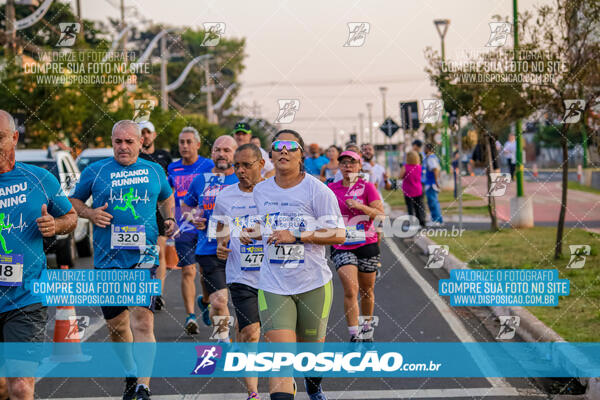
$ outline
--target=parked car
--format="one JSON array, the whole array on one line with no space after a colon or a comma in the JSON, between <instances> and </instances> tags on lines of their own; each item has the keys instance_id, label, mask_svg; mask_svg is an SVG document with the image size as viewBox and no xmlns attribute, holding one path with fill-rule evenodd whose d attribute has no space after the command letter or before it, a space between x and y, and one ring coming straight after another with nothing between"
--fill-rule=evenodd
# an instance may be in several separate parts
<instances>
[{"instance_id":1,"label":"parked car","mask_svg":"<svg viewBox=\"0 0 600 400\"><path fill-rule=\"evenodd\" d=\"M83 171L87 166L96 161L111 157L114 155L112 148L92 148L83 150L76 160L77 165L80 171Z\"/></svg>"},{"instance_id":2,"label":"parked car","mask_svg":"<svg viewBox=\"0 0 600 400\"><path fill-rule=\"evenodd\" d=\"M93 231L91 221L79 217L76 228L72 233L65 235L57 235L53 238L44 238L44 249L45 253L52 253L56 254L57 265L67 265L71 268L74 267L74 263L77 256L82 257L89 257L93 255ZM67 196L72 191L80 175L80 171L69 152L65 151L54 151L42 149L30 150L16 150L16 161L22 162L43 168L51 172L59 181L64 191Z\"/></svg>"}]
</instances>

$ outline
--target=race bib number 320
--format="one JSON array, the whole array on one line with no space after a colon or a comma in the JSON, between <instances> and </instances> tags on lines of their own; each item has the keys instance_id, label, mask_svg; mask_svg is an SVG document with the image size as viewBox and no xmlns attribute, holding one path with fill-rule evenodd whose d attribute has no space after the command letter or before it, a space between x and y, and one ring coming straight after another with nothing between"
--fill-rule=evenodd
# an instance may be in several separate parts
<instances>
[{"instance_id":1,"label":"race bib number 320","mask_svg":"<svg viewBox=\"0 0 600 400\"><path fill-rule=\"evenodd\" d=\"M281 245L272 245L268 246L268 250L269 262L275 264L281 264L282 268L297 268L299 263L304 263L304 244L283 244Z\"/></svg>"},{"instance_id":2,"label":"race bib number 320","mask_svg":"<svg viewBox=\"0 0 600 400\"><path fill-rule=\"evenodd\" d=\"M256 271L260 270L260 267L264 258L264 250L263 245L241 245L240 249L241 267L241 271Z\"/></svg>"},{"instance_id":3,"label":"race bib number 320","mask_svg":"<svg viewBox=\"0 0 600 400\"><path fill-rule=\"evenodd\" d=\"M0 254L0 286L22 286L23 266L23 254L6 255Z\"/></svg>"},{"instance_id":4,"label":"race bib number 320","mask_svg":"<svg viewBox=\"0 0 600 400\"><path fill-rule=\"evenodd\" d=\"M144 225L111 225L111 249L123 249L136 250L145 247L146 243L146 234Z\"/></svg>"}]
</instances>

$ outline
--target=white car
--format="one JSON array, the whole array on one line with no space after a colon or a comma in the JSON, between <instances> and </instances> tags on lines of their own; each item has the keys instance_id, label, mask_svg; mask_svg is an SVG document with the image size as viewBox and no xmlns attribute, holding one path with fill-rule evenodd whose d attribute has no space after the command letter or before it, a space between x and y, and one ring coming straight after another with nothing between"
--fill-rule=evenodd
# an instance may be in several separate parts
<instances>
[{"instance_id":1,"label":"white car","mask_svg":"<svg viewBox=\"0 0 600 400\"><path fill-rule=\"evenodd\" d=\"M59 181L66 195L68 195L73 190L80 175L80 171L69 152L60 150L54 151L43 149L30 150L17 150L15 157L17 161L37 166L45 169L52 173ZM76 256L83 257L90 257L93 253L93 231L91 222L88 219L78 218L77 226L73 233L66 235L56 235L55 239L51 238L44 238L44 251L47 253L56 253L57 266L66 265L73 269Z\"/></svg>"},{"instance_id":2,"label":"white car","mask_svg":"<svg viewBox=\"0 0 600 400\"><path fill-rule=\"evenodd\" d=\"M80 171L83 171L86 167L92 163L106 158L113 157L114 153L112 148L91 148L83 150L76 160L77 165Z\"/></svg>"}]
</instances>

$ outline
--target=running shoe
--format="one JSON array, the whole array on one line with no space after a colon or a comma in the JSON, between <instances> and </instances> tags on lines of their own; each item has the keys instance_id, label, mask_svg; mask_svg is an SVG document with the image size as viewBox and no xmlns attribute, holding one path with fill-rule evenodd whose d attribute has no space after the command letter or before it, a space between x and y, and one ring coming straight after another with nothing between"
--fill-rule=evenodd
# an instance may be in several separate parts
<instances>
[{"instance_id":1,"label":"running shoe","mask_svg":"<svg viewBox=\"0 0 600 400\"><path fill-rule=\"evenodd\" d=\"M132 400L135 398L137 383L137 378L135 377L129 377L125 378L125 388L122 399L125 400Z\"/></svg>"},{"instance_id":2,"label":"running shoe","mask_svg":"<svg viewBox=\"0 0 600 400\"><path fill-rule=\"evenodd\" d=\"M363 326L361 329L360 335L361 339L362 337L361 342L373 342L374 327L369 327Z\"/></svg>"},{"instance_id":3,"label":"running shoe","mask_svg":"<svg viewBox=\"0 0 600 400\"><path fill-rule=\"evenodd\" d=\"M199 332L199 327L196 318L190 315L186 318L185 325L185 330L187 334L191 335L198 334Z\"/></svg>"},{"instance_id":4,"label":"running shoe","mask_svg":"<svg viewBox=\"0 0 600 400\"><path fill-rule=\"evenodd\" d=\"M310 400L327 400L327 398L323 392L322 389L321 385L319 385L318 391L312 394L308 394L308 391L307 393ZM305 379L305 389L307 385L306 382L306 377Z\"/></svg>"},{"instance_id":5,"label":"running shoe","mask_svg":"<svg viewBox=\"0 0 600 400\"><path fill-rule=\"evenodd\" d=\"M198 306L201 311L202 315L202 319L205 325L207 326L211 326L210 313L209 315L210 307L210 303L207 304L203 303L202 299L203 299L202 295L201 295L197 297L197 302Z\"/></svg>"},{"instance_id":6,"label":"running shoe","mask_svg":"<svg viewBox=\"0 0 600 400\"><path fill-rule=\"evenodd\" d=\"M260 400L260 398L258 394L259 393L253 392L252 392L247 399L248 400Z\"/></svg>"},{"instance_id":7,"label":"running shoe","mask_svg":"<svg viewBox=\"0 0 600 400\"><path fill-rule=\"evenodd\" d=\"M135 395L134 400L150 400L150 390L143 386L140 386L136 392Z\"/></svg>"},{"instance_id":8,"label":"running shoe","mask_svg":"<svg viewBox=\"0 0 600 400\"><path fill-rule=\"evenodd\" d=\"M159 311L165 308L165 301L162 296L157 296L155 302L155 310Z\"/></svg>"},{"instance_id":9,"label":"running shoe","mask_svg":"<svg viewBox=\"0 0 600 400\"><path fill-rule=\"evenodd\" d=\"M360 339L358 335L351 335L350 340L350 342L360 342Z\"/></svg>"}]
</instances>

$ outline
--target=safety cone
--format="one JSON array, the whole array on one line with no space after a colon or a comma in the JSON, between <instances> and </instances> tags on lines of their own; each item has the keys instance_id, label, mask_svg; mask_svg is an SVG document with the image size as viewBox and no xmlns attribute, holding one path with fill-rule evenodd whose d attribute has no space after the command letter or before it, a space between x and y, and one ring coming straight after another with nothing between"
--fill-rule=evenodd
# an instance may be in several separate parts
<instances>
[{"instance_id":1,"label":"safety cone","mask_svg":"<svg viewBox=\"0 0 600 400\"><path fill-rule=\"evenodd\" d=\"M537 178L538 176L538 169L537 164L533 164L533 176Z\"/></svg>"},{"instance_id":2,"label":"safety cone","mask_svg":"<svg viewBox=\"0 0 600 400\"><path fill-rule=\"evenodd\" d=\"M53 362L81 362L89 360L91 357L83 354L80 342L81 335L76 317L75 306L57 306L56 311L55 320L53 353L48 361ZM68 266L62 264L61 269L68 269Z\"/></svg>"},{"instance_id":3,"label":"safety cone","mask_svg":"<svg viewBox=\"0 0 600 400\"><path fill-rule=\"evenodd\" d=\"M167 240L165 252L165 257L167 265L167 268L171 270L175 269L179 269L181 268L177 266L179 260L178 257L175 247L174 242L171 238L170 240Z\"/></svg>"},{"instance_id":4,"label":"safety cone","mask_svg":"<svg viewBox=\"0 0 600 400\"><path fill-rule=\"evenodd\" d=\"M583 184L583 172L581 164L580 163L577 167L577 182L581 184Z\"/></svg>"}]
</instances>

